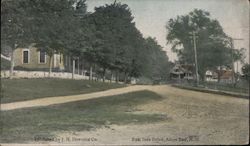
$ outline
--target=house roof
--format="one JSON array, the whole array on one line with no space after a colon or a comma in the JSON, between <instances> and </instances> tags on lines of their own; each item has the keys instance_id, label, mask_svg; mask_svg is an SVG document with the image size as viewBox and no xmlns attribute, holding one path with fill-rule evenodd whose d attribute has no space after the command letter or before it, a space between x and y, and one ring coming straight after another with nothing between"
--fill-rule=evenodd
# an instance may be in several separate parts
<instances>
[{"instance_id":1,"label":"house roof","mask_svg":"<svg viewBox=\"0 0 250 146\"><path fill-rule=\"evenodd\" d=\"M228 79L232 78L233 74L232 70L220 70L212 71L210 70L206 72L206 76L212 76L214 78L218 78L218 74L220 74L220 78L223 79Z\"/></svg>"},{"instance_id":2,"label":"house roof","mask_svg":"<svg viewBox=\"0 0 250 146\"><path fill-rule=\"evenodd\" d=\"M187 73L192 74L194 71L194 67L195 66L186 64L184 65L177 64L172 68L171 73L174 74L180 74Z\"/></svg>"}]
</instances>

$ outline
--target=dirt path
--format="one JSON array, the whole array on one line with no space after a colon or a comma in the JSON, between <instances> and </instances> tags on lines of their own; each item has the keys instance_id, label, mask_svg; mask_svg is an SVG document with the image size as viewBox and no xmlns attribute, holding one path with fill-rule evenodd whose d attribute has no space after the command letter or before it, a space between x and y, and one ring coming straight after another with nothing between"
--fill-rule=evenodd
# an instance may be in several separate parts
<instances>
[{"instance_id":1,"label":"dirt path","mask_svg":"<svg viewBox=\"0 0 250 146\"><path fill-rule=\"evenodd\" d=\"M134 86L130 86L122 88L112 89L104 91L96 92L92 93L75 95L65 96L52 97L36 99L32 100L17 102L2 104L1 105L1 109L2 111L19 109L22 108L36 107L41 106L47 106L55 104L60 104L64 103L77 101L90 99L103 97L108 96L116 95L121 94L138 91L147 89L149 87L145 86L141 86L138 85Z\"/></svg>"}]
</instances>

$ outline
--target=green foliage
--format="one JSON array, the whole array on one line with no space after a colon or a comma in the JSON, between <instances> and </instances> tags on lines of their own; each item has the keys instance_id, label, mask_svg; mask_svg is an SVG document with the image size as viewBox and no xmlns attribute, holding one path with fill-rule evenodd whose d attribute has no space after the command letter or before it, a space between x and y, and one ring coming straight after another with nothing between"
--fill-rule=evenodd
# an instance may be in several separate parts
<instances>
[{"instance_id":1,"label":"green foliage","mask_svg":"<svg viewBox=\"0 0 250 146\"><path fill-rule=\"evenodd\" d=\"M229 65L232 59L231 54L230 38L227 37L218 21L210 18L210 13L202 10L195 9L195 10L189 13L188 15L178 16L174 19L169 20L166 27L168 31L167 39L168 43L172 44L172 50L177 53L179 58L180 62L184 63L193 64L194 62L194 55L192 38L190 34L194 31L197 32L197 36L198 36L196 44L197 44L197 50L199 73L203 78L205 73L206 69L211 69L224 65Z\"/></svg>"},{"instance_id":2,"label":"green foliage","mask_svg":"<svg viewBox=\"0 0 250 146\"><path fill-rule=\"evenodd\" d=\"M15 34L19 34L23 37L26 33L22 32L29 32L25 39L35 44L35 46L46 51L49 56L59 52L71 57L71 59L80 58L80 61L87 61L90 66L96 66L97 70L102 70L102 74L103 78L107 69L111 72L122 73L125 81L129 78L134 77L145 76L154 80L162 79L166 79L168 64L168 59L165 52L161 50L163 49L157 44L156 40L144 39L141 33L135 26L132 14L128 6L129 5L114 2L113 4L97 7L94 13L87 13L86 8L85 0L29 0L22 0L12 3L6 3L6 5L2 11L4 15L3 16L4 31L8 32L11 27L17 25L18 29L10 33ZM10 16L14 15L18 22L9 24L8 18ZM14 39L24 42L23 38L19 37ZM52 57L50 57L50 66L52 66ZM144 65L146 61L151 65ZM12 38L10 42L14 42Z\"/></svg>"},{"instance_id":3,"label":"green foliage","mask_svg":"<svg viewBox=\"0 0 250 146\"><path fill-rule=\"evenodd\" d=\"M68 42L69 41L64 41L70 37L71 33L67 33L73 30L69 28L71 28L72 24L71 25L72 22L74 26L74 10L73 6L74 2L73 0L52 0L54 1L48 0L31 0L33 1L28 1L29 10L28 8L29 15L27 15L33 19L29 22L33 33L33 37L35 40L36 46L45 50L49 56L52 56L54 53L61 52Z\"/></svg>"},{"instance_id":4,"label":"green foliage","mask_svg":"<svg viewBox=\"0 0 250 146\"><path fill-rule=\"evenodd\" d=\"M243 65L244 63L244 61L246 57L245 52L246 54L246 49L244 48L239 49L241 50L235 49L233 49L233 57L234 61L240 61Z\"/></svg>"},{"instance_id":5,"label":"green foliage","mask_svg":"<svg viewBox=\"0 0 250 146\"><path fill-rule=\"evenodd\" d=\"M145 40L145 49L143 53L144 57L144 62L143 60L144 65L143 67L144 73L142 74L146 77L150 78L153 82L165 81L167 80L167 76L170 69L169 64L168 58L165 51L163 51L161 46L159 45L158 44L155 38L150 38L150 37L146 39Z\"/></svg>"},{"instance_id":6,"label":"green foliage","mask_svg":"<svg viewBox=\"0 0 250 146\"><path fill-rule=\"evenodd\" d=\"M250 64L247 63L243 65L242 68L243 77L247 80L250 81Z\"/></svg>"},{"instance_id":7,"label":"green foliage","mask_svg":"<svg viewBox=\"0 0 250 146\"><path fill-rule=\"evenodd\" d=\"M30 28L29 24L28 23L30 19L27 15L27 1L25 0L17 0L19 1L13 0L1 0L1 44L4 44L12 48L12 50L16 49L17 47L21 47L26 45L32 42L32 36L31 38L32 33L29 28Z\"/></svg>"},{"instance_id":8,"label":"green foliage","mask_svg":"<svg viewBox=\"0 0 250 146\"><path fill-rule=\"evenodd\" d=\"M114 4L102 6L97 8L95 8L95 12L91 15L94 24L96 33L94 47L97 51L95 53L96 58L98 58L97 63L104 68L108 68L114 70L118 70L124 72L129 73L131 69L127 68L132 64L134 58L131 55L135 49L136 40L142 36L138 32L133 22L133 18L131 13L127 5L118 3L114 3Z\"/></svg>"},{"instance_id":9,"label":"green foliage","mask_svg":"<svg viewBox=\"0 0 250 146\"><path fill-rule=\"evenodd\" d=\"M92 46L86 53L89 56L94 56L91 58L98 58L94 61L105 70L107 69L124 73L125 82L127 77L132 77L147 76L153 78L165 79L167 77L161 77L167 75L167 65L168 59L165 52L162 51L162 47L157 44L156 39L150 42L149 39L144 39L141 34L137 29L134 24L132 15L130 10L126 4L116 3L111 4L103 6L96 8L94 13L90 15L91 19L91 24L95 24L94 25L95 36L93 37ZM151 62L155 65L145 65L145 62Z\"/></svg>"}]
</instances>

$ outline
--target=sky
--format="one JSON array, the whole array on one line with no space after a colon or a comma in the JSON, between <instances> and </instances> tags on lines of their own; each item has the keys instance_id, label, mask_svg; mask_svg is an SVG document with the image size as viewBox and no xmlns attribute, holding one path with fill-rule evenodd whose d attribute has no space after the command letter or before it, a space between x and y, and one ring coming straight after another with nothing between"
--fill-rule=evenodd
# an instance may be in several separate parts
<instances>
[{"instance_id":1,"label":"sky","mask_svg":"<svg viewBox=\"0 0 250 146\"><path fill-rule=\"evenodd\" d=\"M224 30L224 32L232 38L242 39L244 40L235 40L234 43L236 49L245 48L247 49L245 61L249 63L249 4L248 0L117 0L117 1L128 5L132 13L137 28L140 30L144 37L155 37L158 42L163 48L167 53L171 61L177 60L176 54L171 51L171 46L167 45L166 36L167 34L166 25L169 19L175 18L179 15L185 15L192 11L196 8L204 10L210 12L211 18L219 21ZM87 0L88 11L93 12L95 7L101 6L106 4L110 4L114 2L114 0Z\"/></svg>"}]
</instances>

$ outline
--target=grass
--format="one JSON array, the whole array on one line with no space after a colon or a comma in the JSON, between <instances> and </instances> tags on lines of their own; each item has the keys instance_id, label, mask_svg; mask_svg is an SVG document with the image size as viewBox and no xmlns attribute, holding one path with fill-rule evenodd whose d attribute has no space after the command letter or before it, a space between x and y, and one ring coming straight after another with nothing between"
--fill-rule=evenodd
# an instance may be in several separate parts
<instances>
[{"instance_id":1,"label":"grass","mask_svg":"<svg viewBox=\"0 0 250 146\"><path fill-rule=\"evenodd\" d=\"M226 91L241 93L248 93L249 91L248 87L246 84L246 88L239 87L235 86L234 88L234 86L229 84L225 85L219 85L215 83L206 83L205 85L207 88L219 90Z\"/></svg>"},{"instance_id":2,"label":"grass","mask_svg":"<svg viewBox=\"0 0 250 146\"><path fill-rule=\"evenodd\" d=\"M92 130L103 127L109 128L109 125L114 124L122 125L125 124L140 124L161 121L166 119L166 115L154 114L136 114L132 111L137 111L136 106L142 104L150 102L158 101L162 99L159 95L153 92L144 90L146 91L141 91L124 94L96 99L86 100L88 101L75 102L45 107L34 108L26 109L22 109L11 111L3 111L2 114L3 125L2 130L2 135L0 135L0 143L3 142L5 143L14 142L22 143L30 141L34 141L34 137L43 135L43 137L47 138L56 137L53 133L57 132L72 131L86 131Z\"/></svg>"},{"instance_id":3,"label":"grass","mask_svg":"<svg viewBox=\"0 0 250 146\"><path fill-rule=\"evenodd\" d=\"M228 92L243 93L247 93L248 95L249 91L249 84L247 82L243 82L242 80L242 84L245 84L240 86L238 85L239 83L235 86L232 84L228 83L224 83L210 82L199 82L199 88L204 89L202 88L209 89L224 91ZM181 86L189 86L197 88L196 85L196 83L181 83Z\"/></svg>"},{"instance_id":4,"label":"grass","mask_svg":"<svg viewBox=\"0 0 250 146\"><path fill-rule=\"evenodd\" d=\"M97 82L85 80L81 80L61 79L52 79L45 78L41 79L11 79L13 80L7 79L3 79L1 80L2 88L1 90L3 97L1 100L2 103L7 103L11 102L28 100L37 98L48 97L56 96L71 95L88 93L92 92L105 90L115 88L123 87L126 85L121 84L111 83L107 83Z\"/></svg>"}]
</instances>

